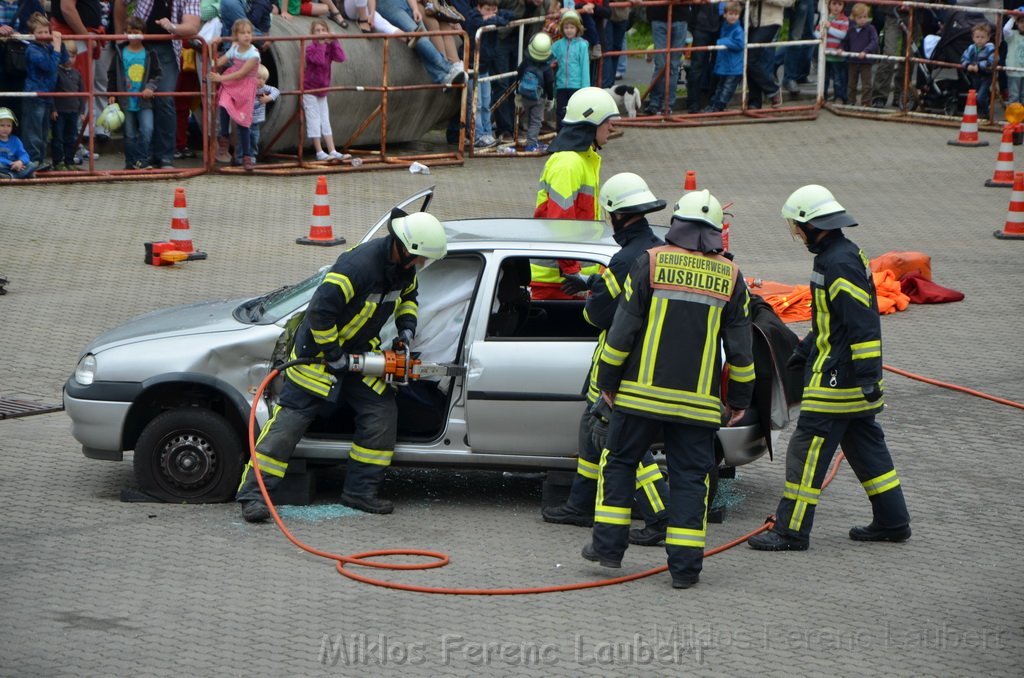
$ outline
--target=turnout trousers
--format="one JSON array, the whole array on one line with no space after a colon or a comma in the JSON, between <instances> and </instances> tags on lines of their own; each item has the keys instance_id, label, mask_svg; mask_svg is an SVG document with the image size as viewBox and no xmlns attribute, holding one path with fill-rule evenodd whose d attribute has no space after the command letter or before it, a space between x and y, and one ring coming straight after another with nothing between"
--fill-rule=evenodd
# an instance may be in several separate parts
<instances>
[{"instance_id":1,"label":"turnout trousers","mask_svg":"<svg viewBox=\"0 0 1024 678\"><path fill-rule=\"evenodd\" d=\"M616 410L612 415L606 448L602 450L592 546L597 555L609 560L620 561L627 548L635 470L639 461L659 435L663 435L669 474L669 517L666 539L669 572L676 578L692 578L701 572L705 542L709 475L714 465L714 443L715 429L636 416Z\"/></svg>"},{"instance_id":2,"label":"turnout trousers","mask_svg":"<svg viewBox=\"0 0 1024 678\"><path fill-rule=\"evenodd\" d=\"M337 409L334 394L355 411L355 430L352 447L346 467L344 493L354 496L375 496L386 469L391 463L396 438L397 408L393 389L378 378L349 374L342 377L332 393L332 399L328 400L312 394L286 379L279 402L256 441L256 451L265 485L270 493L281 483L287 471L288 463L299 441L318 414L329 414ZM236 501L262 499L251 460L244 469Z\"/></svg>"},{"instance_id":3,"label":"turnout trousers","mask_svg":"<svg viewBox=\"0 0 1024 678\"><path fill-rule=\"evenodd\" d=\"M601 452L593 441L594 417L585 411L581 418L579 429L577 474L573 480L566 505L578 513L592 516L595 510ZM665 501L668 497L668 489L663 475L650 451L646 451L635 467L635 500L647 525L653 524L664 518L668 512Z\"/></svg>"},{"instance_id":4,"label":"turnout trousers","mask_svg":"<svg viewBox=\"0 0 1024 678\"><path fill-rule=\"evenodd\" d=\"M800 419L787 448L785 491L777 509L774 531L784 535L806 540L810 533L823 482L836 449L841 445L847 460L867 494L872 506L874 524L881 528L895 528L908 525L910 520L901 485L884 438L884 433L873 416L844 419L816 417L803 415Z\"/></svg>"}]
</instances>

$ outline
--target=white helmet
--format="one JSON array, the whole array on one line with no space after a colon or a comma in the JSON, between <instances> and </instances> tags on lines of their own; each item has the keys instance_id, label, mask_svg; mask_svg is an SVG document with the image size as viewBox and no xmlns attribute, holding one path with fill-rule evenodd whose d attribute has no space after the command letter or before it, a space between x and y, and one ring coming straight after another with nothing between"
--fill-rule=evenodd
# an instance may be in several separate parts
<instances>
[{"instance_id":1,"label":"white helmet","mask_svg":"<svg viewBox=\"0 0 1024 678\"><path fill-rule=\"evenodd\" d=\"M835 198L827 188L819 185L812 184L803 186L792 193L786 201L781 211L783 217L789 221L791 229L795 228L795 223L802 224L808 224L814 228L821 230L833 230L857 225L856 221Z\"/></svg>"},{"instance_id":2,"label":"white helmet","mask_svg":"<svg viewBox=\"0 0 1024 678\"><path fill-rule=\"evenodd\" d=\"M404 245L410 256L416 257L420 256L433 260L441 259L447 254L447 240L443 226L438 219L429 213L421 212L416 212L406 215L400 212L393 215L388 228L400 242Z\"/></svg>"},{"instance_id":3,"label":"white helmet","mask_svg":"<svg viewBox=\"0 0 1024 678\"><path fill-rule=\"evenodd\" d=\"M599 198L600 204L607 213L630 214L645 214L663 209L666 205L666 201L658 199L650 190L646 182L637 174L629 172L624 172L615 175L608 179L600 189Z\"/></svg>"},{"instance_id":4,"label":"white helmet","mask_svg":"<svg viewBox=\"0 0 1024 678\"><path fill-rule=\"evenodd\" d=\"M676 203L673 214L674 219L689 221L705 224L718 231L723 231L723 210L721 204L708 190L704 189L699 191L690 191L684 194Z\"/></svg>"},{"instance_id":5,"label":"white helmet","mask_svg":"<svg viewBox=\"0 0 1024 678\"><path fill-rule=\"evenodd\" d=\"M531 58L537 61L545 61L550 58L552 42L550 36L543 32L539 32L531 39L528 45L528 53Z\"/></svg>"},{"instance_id":6,"label":"white helmet","mask_svg":"<svg viewBox=\"0 0 1024 678\"><path fill-rule=\"evenodd\" d=\"M96 125L107 129L111 131L117 131L123 125L125 117L123 112L116 102L105 107L96 120Z\"/></svg>"},{"instance_id":7,"label":"white helmet","mask_svg":"<svg viewBox=\"0 0 1024 678\"><path fill-rule=\"evenodd\" d=\"M617 105L611 94L598 87L585 87L574 92L567 102L563 124L586 123L597 127L610 118L621 117Z\"/></svg>"}]
</instances>

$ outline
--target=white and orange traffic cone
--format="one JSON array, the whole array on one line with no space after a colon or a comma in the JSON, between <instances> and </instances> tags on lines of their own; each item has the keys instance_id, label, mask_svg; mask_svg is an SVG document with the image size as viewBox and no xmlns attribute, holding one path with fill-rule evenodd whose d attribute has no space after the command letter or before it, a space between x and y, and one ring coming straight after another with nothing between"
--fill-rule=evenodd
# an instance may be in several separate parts
<instances>
[{"instance_id":1,"label":"white and orange traffic cone","mask_svg":"<svg viewBox=\"0 0 1024 678\"><path fill-rule=\"evenodd\" d=\"M697 190L696 172L692 170L687 170L685 173L684 186L683 188L684 192L692 191Z\"/></svg>"},{"instance_id":2,"label":"white and orange traffic cone","mask_svg":"<svg viewBox=\"0 0 1024 678\"><path fill-rule=\"evenodd\" d=\"M1024 173L1019 172L1014 175L1013 190L1003 231L994 231L994 236L999 239L1009 239L1024 240Z\"/></svg>"},{"instance_id":3,"label":"white and orange traffic cone","mask_svg":"<svg viewBox=\"0 0 1024 678\"><path fill-rule=\"evenodd\" d=\"M1011 187L1014 183L1014 175L1013 138L1016 125L1007 123L1004 127L994 172L992 178L986 181L984 185L988 187Z\"/></svg>"},{"instance_id":4,"label":"white and orange traffic cone","mask_svg":"<svg viewBox=\"0 0 1024 678\"><path fill-rule=\"evenodd\" d=\"M978 132L978 123L976 93L972 88L968 93L960 130L958 139L946 142L950 145L973 147L985 146L989 145L987 141L980 140Z\"/></svg>"},{"instance_id":5,"label":"white and orange traffic cone","mask_svg":"<svg viewBox=\"0 0 1024 678\"><path fill-rule=\"evenodd\" d=\"M172 213L170 242L173 250L185 253L188 261L207 259L207 254L196 250L191 239L189 219L187 213L187 205L184 187L176 187L175 192Z\"/></svg>"},{"instance_id":6,"label":"white and orange traffic cone","mask_svg":"<svg viewBox=\"0 0 1024 678\"><path fill-rule=\"evenodd\" d=\"M328 198L327 181L324 175L318 176L312 215L312 221L308 236L295 239L297 244L325 246L333 246L342 244L346 242L345 237L334 238Z\"/></svg>"}]
</instances>

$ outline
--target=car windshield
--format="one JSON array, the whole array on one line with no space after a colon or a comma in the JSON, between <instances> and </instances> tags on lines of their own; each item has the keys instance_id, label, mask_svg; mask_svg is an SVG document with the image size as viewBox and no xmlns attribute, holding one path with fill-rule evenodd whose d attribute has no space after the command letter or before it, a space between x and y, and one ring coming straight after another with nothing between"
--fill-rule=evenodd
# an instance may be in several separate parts
<instances>
[{"instance_id":1,"label":"car windshield","mask_svg":"<svg viewBox=\"0 0 1024 678\"><path fill-rule=\"evenodd\" d=\"M294 285L287 285L272 291L264 295L247 300L235 309L233 313L234 317L241 322L257 324L271 324L292 313L303 305L307 303L330 267L325 265L314 275Z\"/></svg>"}]
</instances>

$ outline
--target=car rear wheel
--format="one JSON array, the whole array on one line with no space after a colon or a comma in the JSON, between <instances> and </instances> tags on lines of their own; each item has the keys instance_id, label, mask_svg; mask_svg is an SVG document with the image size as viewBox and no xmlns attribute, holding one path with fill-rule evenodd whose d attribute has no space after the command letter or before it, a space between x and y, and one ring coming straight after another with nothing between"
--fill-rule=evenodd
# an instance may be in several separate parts
<instances>
[{"instance_id":1,"label":"car rear wheel","mask_svg":"<svg viewBox=\"0 0 1024 678\"><path fill-rule=\"evenodd\" d=\"M221 502L233 498L239 482L242 467L243 451L240 438L224 417L212 411L199 408L184 408L164 412L153 419L140 434L134 454L134 469L136 478L144 492L167 501L193 503Z\"/></svg>"}]
</instances>

